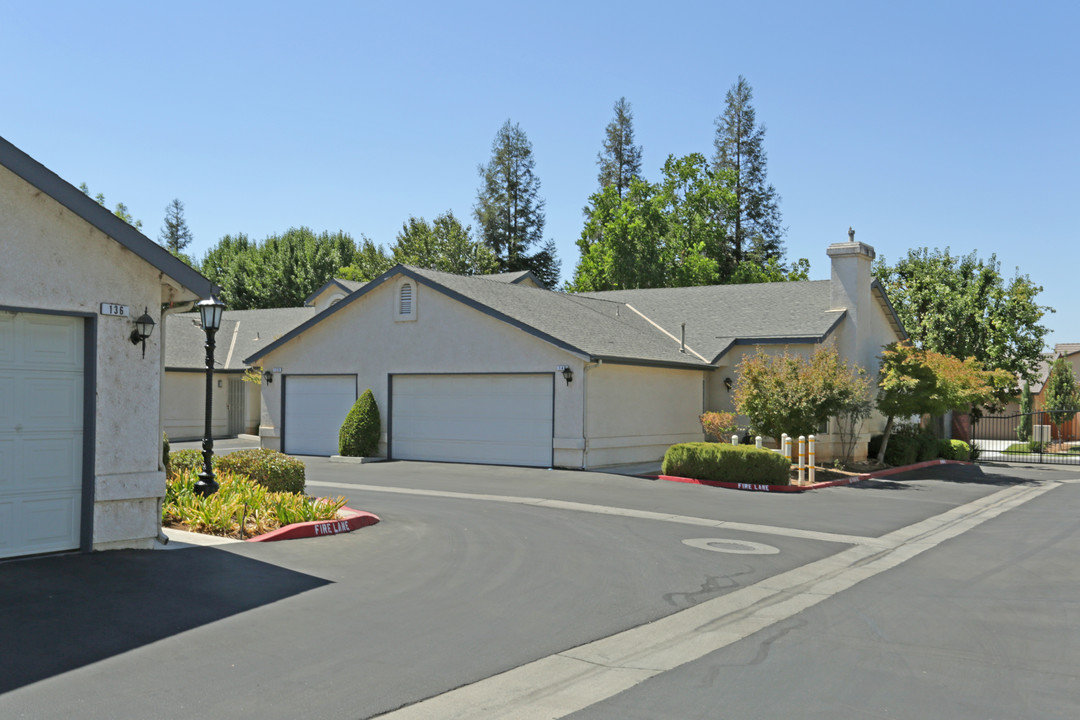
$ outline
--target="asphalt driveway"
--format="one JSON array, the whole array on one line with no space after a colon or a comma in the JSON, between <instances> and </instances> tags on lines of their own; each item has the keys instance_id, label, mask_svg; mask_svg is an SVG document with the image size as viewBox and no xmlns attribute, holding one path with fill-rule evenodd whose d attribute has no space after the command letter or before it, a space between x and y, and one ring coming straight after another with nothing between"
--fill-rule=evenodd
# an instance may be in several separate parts
<instances>
[{"instance_id":1,"label":"asphalt driveway","mask_svg":"<svg viewBox=\"0 0 1080 720\"><path fill-rule=\"evenodd\" d=\"M482 688L485 680L506 671L527 672L527 668L630 631L644 632L713 607L856 552L885 553L884 541L919 523L978 505L992 510L1000 493L1055 486L1063 476L1050 471L1007 468L937 468L896 479L793 496L744 493L598 473L400 462L358 466L307 458L309 492L346 495L352 506L379 514L383 522L352 534L275 543L243 543L166 553L130 551L33 559L0 565L0 679L0 717L219 717L286 718L322 715L362 719L404 707L423 717L453 717L448 711L415 704L459 688ZM657 687L661 697L687 677L674 668L635 689ZM590 700L597 712L622 696ZM612 705L611 718L626 709Z\"/></svg>"}]
</instances>

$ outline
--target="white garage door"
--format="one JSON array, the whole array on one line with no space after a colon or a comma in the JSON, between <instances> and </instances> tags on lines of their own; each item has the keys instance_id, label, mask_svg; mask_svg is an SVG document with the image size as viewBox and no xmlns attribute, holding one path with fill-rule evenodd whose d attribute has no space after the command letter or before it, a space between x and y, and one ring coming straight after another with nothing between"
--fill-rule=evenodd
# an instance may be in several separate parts
<instances>
[{"instance_id":1,"label":"white garage door","mask_svg":"<svg viewBox=\"0 0 1080 720\"><path fill-rule=\"evenodd\" d=\"M79 548L83 444L84 322L81 318L0 311L0 558Z\"/></svg>"},{"instance_id":2,"label":"white garage door","mask_svg":"<svg viewBox=\"0 0 1080 720\"><path fill-rule=\"evenodd\" d=\"M285 404L284 411L284 452L291 454L328 456L338 454L338 442L340 427L357 398L355 375L286 375L284 381Z\"/></svg>"},{"instance_id":3,"label":"white garage door","mask_svg":"<svg viewBox=\"0 0 1080 720\"><path fill-rule=\"evenodd\" d=\"M392 377L392 456L397 459L427 460L548 467L552 465L553 411L553 376L549 374L493 374L489 375L401 375Z\"/></svg>"}]
</instances>

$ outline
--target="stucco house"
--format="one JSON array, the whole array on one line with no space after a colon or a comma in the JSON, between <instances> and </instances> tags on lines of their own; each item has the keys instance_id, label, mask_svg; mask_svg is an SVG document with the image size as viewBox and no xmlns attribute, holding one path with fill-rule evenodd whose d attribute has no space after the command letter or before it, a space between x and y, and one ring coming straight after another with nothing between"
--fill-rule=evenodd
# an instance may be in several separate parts
<instances>
[{"instance_id":1,"label":"stucco house","mask_svg":"<svg viewBox=\"0 0 1080 720\"><path fill-rule=\"evenodd\" d=\"M809 352L822 342L835 342L842 356L875 373L881 346L906 336L881 286L871 275L872 247L852 239L828 247L832 279L824 281L565 294L499 276L458 276L399 264L243 360L272 374L273 382L262 386L261 444L293 454L334 455L340 423L360 392L372 388L383 419L382 450L388 458L584 468L656 461L672 443L703 439L697 416L705 410L730 410L737 365L744 355L755 350ZM830 435L824 433L822 457L827 457Z\"/></svg>"},{"instance_id":2,"label":"stucco house","mask_svg":"<svg viewBox=\"0 0 1080 720\"><path fill-rule=\"evenodd\" d=\"M257 373L244 375L250 369L241 360L267 343L280 337L317 313L316 306L293 308L232 311L225 309L216 339L214 383L212 403L212 437L217 438L258 433L261 405L261 396ZM167 316L166 323L169 342L165 349L163 406L165 432L171 441L202 439L205 432L205 336L197 311Z\"/></svg>"},{"instance_id":3,"label":"stucco house","mask_svg":"<svg viewBox=\"0 0 1080 720\"><path fill-rule=\"evenodd\" d=\"M3 138L0 138L0 469L0 558L78 549L150 548L158 535L165 478L161 460L161 379L167 332L162 316L212 294L212 283ZM156 328L144 342L133 344L134 321L146 312Z\"/></svg>"}]
</instances>

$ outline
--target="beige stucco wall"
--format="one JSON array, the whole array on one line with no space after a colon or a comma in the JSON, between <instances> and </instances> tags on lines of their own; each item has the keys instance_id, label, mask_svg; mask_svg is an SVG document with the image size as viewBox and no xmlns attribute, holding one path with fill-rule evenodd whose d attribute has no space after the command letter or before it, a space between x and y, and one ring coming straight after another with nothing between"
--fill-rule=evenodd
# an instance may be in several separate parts
<instances>
[{"instance_id":1,"label":"beige stucco wall","mask_svg":"<svg viewBox=\"0 0 1080 720\"><path fill-rule=\"evenodd\" d=\"M164 377L163 408L164 412L164 429L170 440L184 440L203 439L205 424L205 374L201 372L175 371L166 370ZM229 418L228 397L230 380L239 380L242 376L237 373L215 373L212 400L212 435L216 438L229 436ZM244 382L246 400L244 433L257 433L260 417L260 387L254 383Z\"/></svg>"},{"instance_id":2,"label":"beige stucco wall","mask_svg":"<svg viewBox=\"0 0 1080 720\"><path fill-rule=\"evenodd\" d=\"M91 314L96 330L96 378L88 378L96 387L96 434L94 440L94 505L93 548L151 547L160 525L158 502L164 495L164 474L160 467L160 333L155 332L146 343L146 355L129 341L134 319L99 315L101 302L129 305L132 316L142 315L145 307L160 326L161 302L187 300L191 295L169 286L158 270L2 166L0 171L0 306Z\"/></svg>"},{"instance_id":3,"label":"beige stucco wall","mask_svg":"<svg viewBox=\"0 0 1080 720\"><path fill-rule=\"evenodd\" d=\"M863 304L861 319L863 325L857 329L853 323L841 322L825 342L839 348L859 348L855 351L861 359L859 365L863 367L871 381L871 400L875 396L877 375L880 365L881 352L884 346L899 339L889 322L886 312L877 299L871 296L871 302ZM734 390L728 391L723 384L723 379L729 377L738 382L738 365L748 356L753 356L760 349L773 356L786 352L809 357L819 345L813 344L774 345L735 345L717 364L718 369L706 377L706 408L711 411L734 412ZM821 462L827 462L839 454L839 438L836 421L831 420L828 433L817 435L817 455ZM885 424L885 418L875 411L871 417L864 422L854 455L856 461L866 457L866 446L872 434L881 432ZM736 421L740 426L749 424L748 417L736 415ZM766 438L766 444L778 445L775 440ZM858 335L854 341L851 335Z\"/></svg>"},{"instance_id":4,"label":"beige stucco wall","mask_svg":"<svg viewBox=\"0 0 1080 720\"><path fill-rule=\"evenodd\" d=\"M702 411L704 395L704 371L631 366L607 363L587 365L585 376L586 414L585 467L601 467L618 464L651 462L660 460L671 445L684 442L701 442L703 435L698 417Z\"/></svg>"},{"instance_id":5,"label":"beige stucco wall","mask_svg":"<svg viewBox=\"0 0 1080 720\"><path fill-rule=\"evenodd\" d=\"M558 365L569 365L577 379L583 375L583 359L422 285L415 288L415 321L395 321L394 303L400 275L383 283L260 360L263 368L281 368L283 374L357 374L359 392L371 388L382 416L383 428L380 452L385 454L389 374L394 373L535 372L554 373ZM583 455L582 383L576 380L568 385L560 379L555 384L554 413L554 463L561 467L581 467ZM278 375L272 384L262 384L262 409L260 433L263 446L280 450L281 392L283 385Z\"/></svg>"}]
</instances>

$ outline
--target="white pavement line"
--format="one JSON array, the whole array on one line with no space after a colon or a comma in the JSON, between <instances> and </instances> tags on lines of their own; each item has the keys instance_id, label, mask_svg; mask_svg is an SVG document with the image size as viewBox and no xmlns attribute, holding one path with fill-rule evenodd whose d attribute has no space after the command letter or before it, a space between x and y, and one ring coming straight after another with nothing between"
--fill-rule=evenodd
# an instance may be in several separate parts
<instances>
[{"instance_id":1,"label":"white pavement line","mask_svg":"<svg viewBox=\"0 0 1080 720\"><path fill-rule=\"evenodd\" d=\"M482 720L512 717L516 720L555 720L609 698L645 680L698 659L786 619L978 525L1057 487L1058 483L1012 487L885 535L888 547L857 546L652 622L530 663L418 703L380 716L385 720Z\"/></svg>"},{"instance_id":2,"label":"white pavement line","mask_svg":"<svg viewBox=\"0 0 1080 720\"><path fill-rule=\"evenodd\" d=\"M439 497L469 500L477 500L536 506L597 514L645 519L780 536L837 543L879 545L877 538L797 529L685 516L642 510L540 498L464 493L459 492L328 482L311 482L313 486L387 493Z\"/></svg>"}]
</instances>

